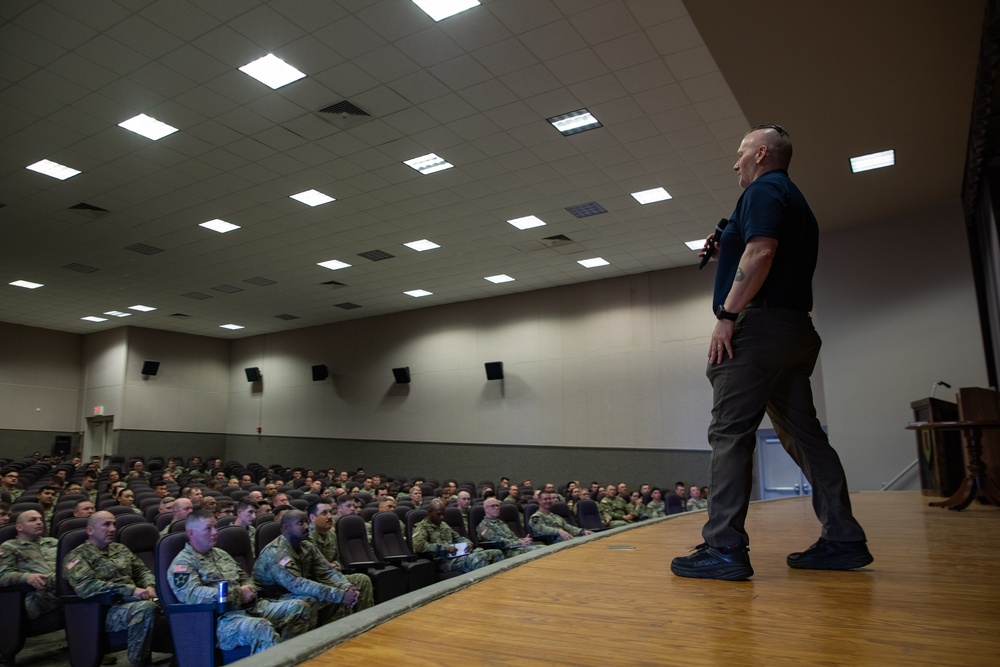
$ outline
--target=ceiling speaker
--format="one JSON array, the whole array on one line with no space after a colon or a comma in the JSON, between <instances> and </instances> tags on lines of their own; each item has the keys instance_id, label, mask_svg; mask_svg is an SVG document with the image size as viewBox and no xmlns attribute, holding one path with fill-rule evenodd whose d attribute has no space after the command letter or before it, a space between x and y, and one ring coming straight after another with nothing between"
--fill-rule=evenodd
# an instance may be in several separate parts
<instances>
[{"instance_id":1,"label":"ceiling speaker","mask_svg":"<svg viewBox=\"0 0 1000 667\"><path fill-rule=\"evenodd\" d=\"M498 361L494 362L487 362L484 364L486 373L487 380L500 380L504 379L503 362Z\"/></svg>"},{"instance_id":2,"label":"ceiling speaker","mask_svg":"<svg viewBox=\"0 0 1000 667\"><path fill-rule=\"evenodd\" d=\"M160 362L151 360L144 360L141 371L141 375L148 376L153 376L157 375Z\"/></svg>"},{"instance_id":3,"label":"ceiling speaker","mask_svg":"<svg viewBox=\"0 0 1000 667\"><path fill-rule=\"evenodd\" d=\"M257 382L262 380L262 375L258 367L251 367L249 368L245 368L245 372L246 376L248 382Z\"/></svg>"},{"instance_id":4,"label":"ceiling speaker","mask_svg":"<svg viewBox=\"0 0 1000 667\"><path fill-rule=\"evenodd\" d=\"M405 384L410 383L411 379L409 367L401 367L399 368L393 368L392 371L396 383L401 384Z\"/></svg>"},{"instance_id":5,"label":"ceiling speaker","mask_svg":"<svg viewBox=\"0 0 1000 667\"><path fill-rule=\"evenodd\" d=\"M326 380L329 376L329 368L325 365L312 365L312 381L319 381Z\"/></svg>"}]
</instances>

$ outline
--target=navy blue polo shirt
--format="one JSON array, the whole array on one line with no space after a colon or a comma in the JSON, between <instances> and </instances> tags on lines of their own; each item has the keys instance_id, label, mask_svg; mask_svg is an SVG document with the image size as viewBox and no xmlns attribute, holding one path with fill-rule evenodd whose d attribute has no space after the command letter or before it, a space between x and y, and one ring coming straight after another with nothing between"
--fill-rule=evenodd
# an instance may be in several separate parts
<instances>
[{"instance_id":1,"label":"navy blue polo shirt","mask_svg":"<svg viewBox=\"0 0 1000 667\"><path fill-rule=\"evenodd\" d=\"M770 304L796 308L806 312L811 311L813 305L811 283L817 259L818 247L818 224L803 195L789 178L786 170L773 170L760 176L744 190L721 237L713 301L713 312L724 302L732 287L738 266L748 241L756 235L778 239L778 245L770 272L754 299L766 298Z\"/></svg>"}]
</instances>

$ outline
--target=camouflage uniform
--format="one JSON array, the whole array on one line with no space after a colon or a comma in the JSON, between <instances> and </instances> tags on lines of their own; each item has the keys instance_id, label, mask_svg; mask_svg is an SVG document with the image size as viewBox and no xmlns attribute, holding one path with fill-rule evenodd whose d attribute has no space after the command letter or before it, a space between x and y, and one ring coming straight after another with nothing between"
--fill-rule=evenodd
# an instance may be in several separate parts
<instances>
[{"instance_id":1,"label":"camouflage uniform","mask_svg":"<svg viewBox=\"0 0 1000 667\"><path fill-rule=\"evenodd\" d=\"M351 613L369 608L374 605L373 588L370 577L364 573L350 574L343 574L334 567L336 575L346 580L346 585L359 589L360 595L358 601L353 609L343 606L339 606L334 618L340 618ZM318 549L330 565L339 562L336 533L332 530L328 531L324 536L315 531L314 527L310 525L310 535L309 539ZM343 587L344 583L338 584Z\"/></svg>"},{"instance_id":2,"label":"camouflage uniform","mask_svg":"<svg viewBox=\"0 0 1000 667\"><path fill-rule=\"evenodd\" d=\"M43 508L42 515L45 527L46 534L50 534L52 531L52 519L54 515L55 511L56 504L54 503L47 508Z\"/></svg>"},{"instance_id":3,"label":"camouflage uniform","mask_svg":"<svg viewBox=\"0 0 1000 667\"><path fill-rule=\"evenodd\" d=\"M36 619L43 614L61 607L61 602L55 591L55 570L58 541L54 538L42 537L37 542L16 538L7 541L0 545L0 586L4 586L27 583L28 575L33 573L50 575L44 587L40 590L32 589L25 598L25 609L30 619Z\"/></svg>"},{"instance_id":4,"label":"camouflage uniform","mask_svg":"<svg viewBox=\"0 0 1000 667\"><path fill-rule=\"evenodd\" d=\"M12 503L16 502L20 496L24 494L24 490L20 488L16 487L15 488L7 490L11 497L11 501Z\"/></svg>"},{"instance_id":5,"label":"camouflage uniform","mask_svg":"<svg viewBox=\"0 0 1000 667\"><path fill-rule=\"evenodd\" d=\"M627 503L619 496L612 497L606 496L599 503L599 512L603 522L609 527L615 527L627 525L628 522L622 518L630 512Z\"/></svg>"},{"instance_id":6,"label":"camouflage uniform","mask_svg":"<svg viewBox=\"0 0 1000 667\"><path fill-rule=\"evenodd\" d=\"M664 501L649 500L651 501L646 505L645 516L649 518L657 518L666 516Z\"/></svg>"},{"instance_id":7,"label":"camouflage uniform","mask_svg":"<svg viewBox=\"0 0 1000 667\"><path fill-rule=\"evenodd\" d=\"M304 600L309 603L311 628L332 620L333 606L340 604L349 585L337 571L333 568L314 544L307 540L300 543L297 553L283 534L265 547L255 562L253 573L253 583L265 596L282 600Z\"/></svg>"},{"instance_id":8,"label":"camouflage uniform","mask_svg":"<svg viewBox=\"0 0 1000 667\"><path fill-rule=\"evenodd\" d=\"M701 498L697 499L693 498L689 498L686 503L686 511L693 511L698 510L707 509L708 505L708 500Z\"/></svg>"},{"instance_id":9,"label":"camouflage uniform","mask_svg":"<svg viewBox=\"0 0 1000 667\"><path fill-rule=\"evenodd\" d=\"M505 522L499 519L484 518L477 527L477 534L479 541L497 542L501 545L501 549L506 557L528 552L542 547L542 545L523 546L521 538L517 537Z\"/></svg>"},{"instance_id":10,"label":"camouflage uniform","mask_svg":"<svg viewBox=\"0 0 1000 667\"><path fill-rule=\"evenodd\" d=\"M213 548L209 554L200 554L189 543L171 562L169 585L180 601L185 604L197 604L217 601L217 583L224 580L229 583L228 599L232 609L218 618L216 631L218 648L229 651L239 646L250 646L252 654L262 651L284 639L288 639L308 631L311 612L304 600L268 600L259 598L248 606L242 601L241 586L252 584L249 574L243 571L231 556L221 549Z\"/></svg>"},{"instance_id":11,"label":"camouflage uniform","mask_svg":"<svg viewBox=\"0 0 1000 667\"><path fill-rule=\"evenodd\" d=\"M563 530L575 537L584 534L582 529L571 525L560 516L552 512L544 512L540 510L530 516L529 522L532 534L539 537L546 536L559 536L559 531Z\"/></svg>"},{"instance_id":12,"label":"camouflage uniform","mask_svg":"<svg viewBox=\"0 0 1000 667\"><path fill-rule=\"evenodd\" d=\"M456 571L469 572L504 559L503 553L497 549L485 549L477 548L464 556L450 557L447 548L457 543L467 543L471 548L471 542L461 536L443 521L437 526L426 517L414 526L413 539L413 548L416 553L426 553L434 555L438 570L443 572Z\"/></svg>"},{"instance_id":13,"label":"camouflage uniform","mask_svg":"<svg viewBox=\"0 0 1000 667\"><path fill-rule=\"evenodd\" d=\"M634 504L629 501L628 506L629 513L632 513L634 517L633 522L644 519L648 517L647 507L640 502L639 504Z\"/></svg>"},{"instance_id":14,"label":"camouflage uniform","mask_svg":"<svg viewBox=\"0 0 1000 667\"><path fill-rule=\"evenodd\" d=\"M71 551L65 558L63 565L64 576L77 594L84 598L105 594L132 596L135 588L154 587L155 577L128 548L118 543L110 543L106 549L99 549L88 541ZM110 632L128 629L128 658L130 663L137 667L149 661L158 608L156 602L148 599L114 605L108 609L105 629Z\"/></svg>"}]
</instances>

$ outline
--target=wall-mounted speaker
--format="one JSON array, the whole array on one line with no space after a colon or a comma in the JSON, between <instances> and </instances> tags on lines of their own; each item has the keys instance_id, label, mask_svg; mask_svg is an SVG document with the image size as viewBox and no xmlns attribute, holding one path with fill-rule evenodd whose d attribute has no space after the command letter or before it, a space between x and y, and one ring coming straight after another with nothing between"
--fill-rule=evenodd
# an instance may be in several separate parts
<instances>
[{"instance_id":1,"label":"wall-mounted speaker","mask_svg":"<svg viewBox=\"0 0 1000 667\"><path fill-rule=\"evenodd\" d=\"M152 360L144 360L141 371L141 375L148 376L153 376L157 375L160 362Z\"/></svg>"},{"instance_id":2,"label":"wall-mounted speaker","mask_svg":"<svg viewBox=\"0 0 1000 667\"><path fill-rule=\"evenodd\" d=\"M504 379L503 362L498 361L494 362L487 362L484 364L486 373L487 380L500 380Z\"/></svg>"},{"instance_id":3,"label":"wall-mounted speaker","mask_svg":"<svg viewBox=\"0 0 1000 667\"><path fill-rule=\"evenodd\" d=\"M409 367L401 367L399 368L393 368L392 371L396 383L401 384L405 384L410 383L411 379Z\"/></svg>"},{"instance_id":4,"label":"wall-mounted speaker","mask_svg":"<svg viewBox=\"0 0 1000 667\"><path fill-rule=\"evenodd\" d=\"M258 367L251 367L249 368L245 368L245 372L246 376L248 382L257 382L262 380L262 375Z\"/></svg>"},{"instance_id":5,"label":"wall-mounted speaker","mask_svg":"<svg viewBox=\"0 0 1000 667\"><path fill-rule=\"evenodd\" d=\"M312 365L312 381L319 381L326 380L329 376L329 368L325 365Z\"/></svg>"}]
</instances>

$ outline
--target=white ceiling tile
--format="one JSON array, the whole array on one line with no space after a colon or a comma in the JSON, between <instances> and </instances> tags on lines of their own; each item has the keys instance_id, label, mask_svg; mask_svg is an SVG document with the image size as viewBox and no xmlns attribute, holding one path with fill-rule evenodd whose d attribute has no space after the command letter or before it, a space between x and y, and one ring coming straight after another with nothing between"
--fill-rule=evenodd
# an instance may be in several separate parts
<instances>
[{"instance_id":1,"label":"white ceiling tile","mask_svg":"<svg viewBox=\"0 0 1000 667\"><path fill-rule=\"evenodd\" d=\"M499 76L539 64L538 59L516 39L512 38L485 47L472 52L474 58L494 75Z\"/></svg>"},{"instance_id":2,"label":"white ceiling tile","mask_svg":"<svg viewBox=\"0 0 1000 667\"><path fill-rule=\"evenodd\" d=\"M469 55L464 55L428 68L430 72L447 86L454 90L460 89L475 85L493 79L492 75Z\"/></svg>"},{"instance_id":3,"label":"white ceiling tile","mask_svg":"<svg viewBox=\"0 0 1000 667\"><path fill-rule=\"evenodd\" d=\"M232 68L194 46L186 44L159 58L161 63L175 72L181 74L198 83L205 83L231 70Z\"/></svg>"},{"instance_id":4,"label":"white ceiling tile","mask_svg":"<svg viewBox=\"0 0 1000 667\"><path fill-rule=\"evenodd\" d=\"M537 28L520 35L519 39L542 61L546 61L576 52L588 47L587 43L576 30L569 21L559 21L554 23Z\"/></svg>"},{"instance_id":5,"label":"white ceiling tile","mask_svg":"<svg viewBox=\"0 0 1000 667\"><path fill-rule=\"evenodd\" d=\"M489 4L489 9L508 29L515 33L522 33L561 20L562 15L552 2L545 0L500 0Z\"/></svg>"},{"instance_id":6,"label":"white ceiling tile","mask_svg":"<svg viewBox=\"0 0 1000 667\"><path fill-rule=\"evenodd\" d=\"M140 16L134 15L108 29L105 34L128 47L150 58L156 59L181 46L183 43L180 39Z\"/></svg>"},{"instance_id":7,"label":"white ceiling tile","mask_svg":"<svg viewBox=\"0 0 1000 667\"><path fill-rule=\"evenodd\" d=\"M588 47L575 52L557 57L547 61L545 65L564 85L569 85L587 80L599 75L607 73L608 69L593 50Z\"/></svg>"},{"instance_id":8,"label":"white ceiling tile","mask_svg":"<svg viewBox=\"0 0 1000 667\"><path fill-rule=\"evenodd\" d=\"M352 16L340 20L313 33L315 37L347 59L352 59L388 43L374 31L357 18Z\"/></svg>"},{"instance_id":9,"label":"white ceiling tile","mask_svg":"<svg viewBox=\"0 0 1000 667\"><path fill-rule=\"evenodd\" d=\"M621 3L615 2L608 2L588 10L574 14L569 20L572 25L589 44L596 45L637 31L640 27Z\"/></svg>"},{"instance_id":10,"label":"white ceiling tile","mask_svg":"<svg viewBox=\"0 0 1000 667\"><path fill-rule=\"evenodd\" d=\"M357 56L354 60L355 64L380 81L391 81L413 73L419 70L419 66L391 44L386 45Z\"/></svg>"},{"instance_id":11,"label":"white ceiling tile","mask_svg":"<svg viewBox=\"0 0 1000 667\"><path fill-rule=\"evenodd\" d=\"M619 70L660 58L643 32L637 31L594 46L594 50L606 65L613 70Z\"/></svg>"},{"instance_id":12,"label":"white ceiling tile","mask_svg":"<svg viewBox=\"0 0 1000 667\"><path fill-rule=\"evenodd\" d=\"M185 42L193 40L218 26L220 20L200 10L198 5L188 0L159 0L144 9L144 14L147 19L161 28L168 31Z\"/></svg>"},{"instance_id":13,"label":"white ceiling tile","mask_svg":"<svg viewBox=\"0 0 1000 667\"><path fill-rule=\"evenodd\" d=\"M193 41L193 45L230 67L236 69L267 54L266 50L229 26L223 25L199 37ZM208 6L201 6L207 10Z\"/></svg>"},{"instance_id":14,"label":"white ceiling tile","mask_svg":"<svg viewBox=\"0 0 1000 667\"><path fill-rule=\"evenodd\" d=\"M627 94L624 89L613 74L609 73L569 86L570 92L588 108L604 101L617 99L623 97Z\"/></svg>"},{"instance_id":15,"label":"white ceiling tile","mask_svg":"<svg viewBox=\"0 0 1000 667\"><path fill-rule=\"evenodd\" d=\"M346 62L314 75L317 80L334 93L346 99L354 97L360 93L379 86L379 81L352 63Z\"/></svg>"},{"instance_id":16,"label":"white ceiling tile","mask_svg":"<svg viewBox=\"0 0 1000 667\"><path fill-rule=\"evenodd\" d=\"M228 23L232 28L264 49L268 52L273 52L283 46L300 38L304 32L300 27L287 19L267 5L260 5L233 19ZM296 63L288 63L294 66Z\"/></svg>"},{"instance_id":17,"label":"white ceiling tile","mask_svg":"<svg viewBox=\"0 0 1000 667\"><path fill-rule=\"evenodd\" d=\"M482 111L499 107L506 104L515 97L511 91L500 82L496 80L490 80L458 91L460 96L473 106Z\"/></svg>"},{"instance_id":18,"label":"white ceiling tile","mask_svg":"<svg viewBox=\"0 0 1000 667\"><path fill-rule=\"evenodd\" d=\"M634 94L646 91L659 89L673 82L672 74L663 62L658 58L630 67L624 67L617 70L616 76L627 92Z\"/></svg>"},{"instance_id":19,"label":"white ceiling tile","mask_svg":"<svg viewBox=\"0 0 1000 667\"><path fill-rule=\"evenodd\" d=\"M244 107L237 107L225 113L216 116L217 120L222 124L244 135L252 135L272 127L272 123L268 122L266 119Z\"/></svg>"},{"instance_id":20,"label":"white ceiling tile","mask_svg":"<svg viewBox=\"0 0 1000 667\"><path fill-rule=\"evenodd\" d=\"M534 97L561 88L561 84L544 66L539 64L499 77L502 83L519 97Z\"/></svg>"},{"instance_id":21,"label":"white ceiling tile","mask_svg":"<svg viewBox=\"0 0 1000 667\"><path fill-rule=\"evenodd\" d=\"M709 51L703 45L662 57L676 78L680 81L716 72L718 68Z\"/></svg>"},{"instance_id":22,"label":"white ceiling tile","mask_svg":"<svg viewBox=\"0 0 1000 667\"><path fill-rule=\"evenodd\" d=\"M459 45L469 51L509 38L512 33L488 11L465 11L437 24L441 30L447 34Z\"/></svg>"},{"instance_id":23,"label":"white ceiling tile","mask_svg":"<svg viewBox=\"0 0 1000 667\"><path fill-rule=\"evenodd\" d=\"M99 31L106 30L129 16L129 10L113 2L93 3L70 3L58 3L58 10L71 16L76 20ZM3 2L4 7L15 3ZM31 0L33 4L38 4L35 0Z\"/></svg>"},{"instance_id":24,"label":"white ceiling tile","mask_svg":"<svg viewBox=\"0 0 1000 667\"><path fill-rule=\"evenodd\" d=\"M424 29L426 16L414 3L400 3L393 0L383 0L355 13L357 17L378 34L388 41L395 41Z\"/></svg>"},{"instance_id":25,"label":"white ceiling tile","mask_svg":"<svg viewBox=\"0 0 1000 667\"><path fill-rule=\"evenodd\" d=\"M419 65L426 68L455 58L463 54L464 50L453 41L435 25L395 42L397 47Z\"/></svg>"}]
</instances>

